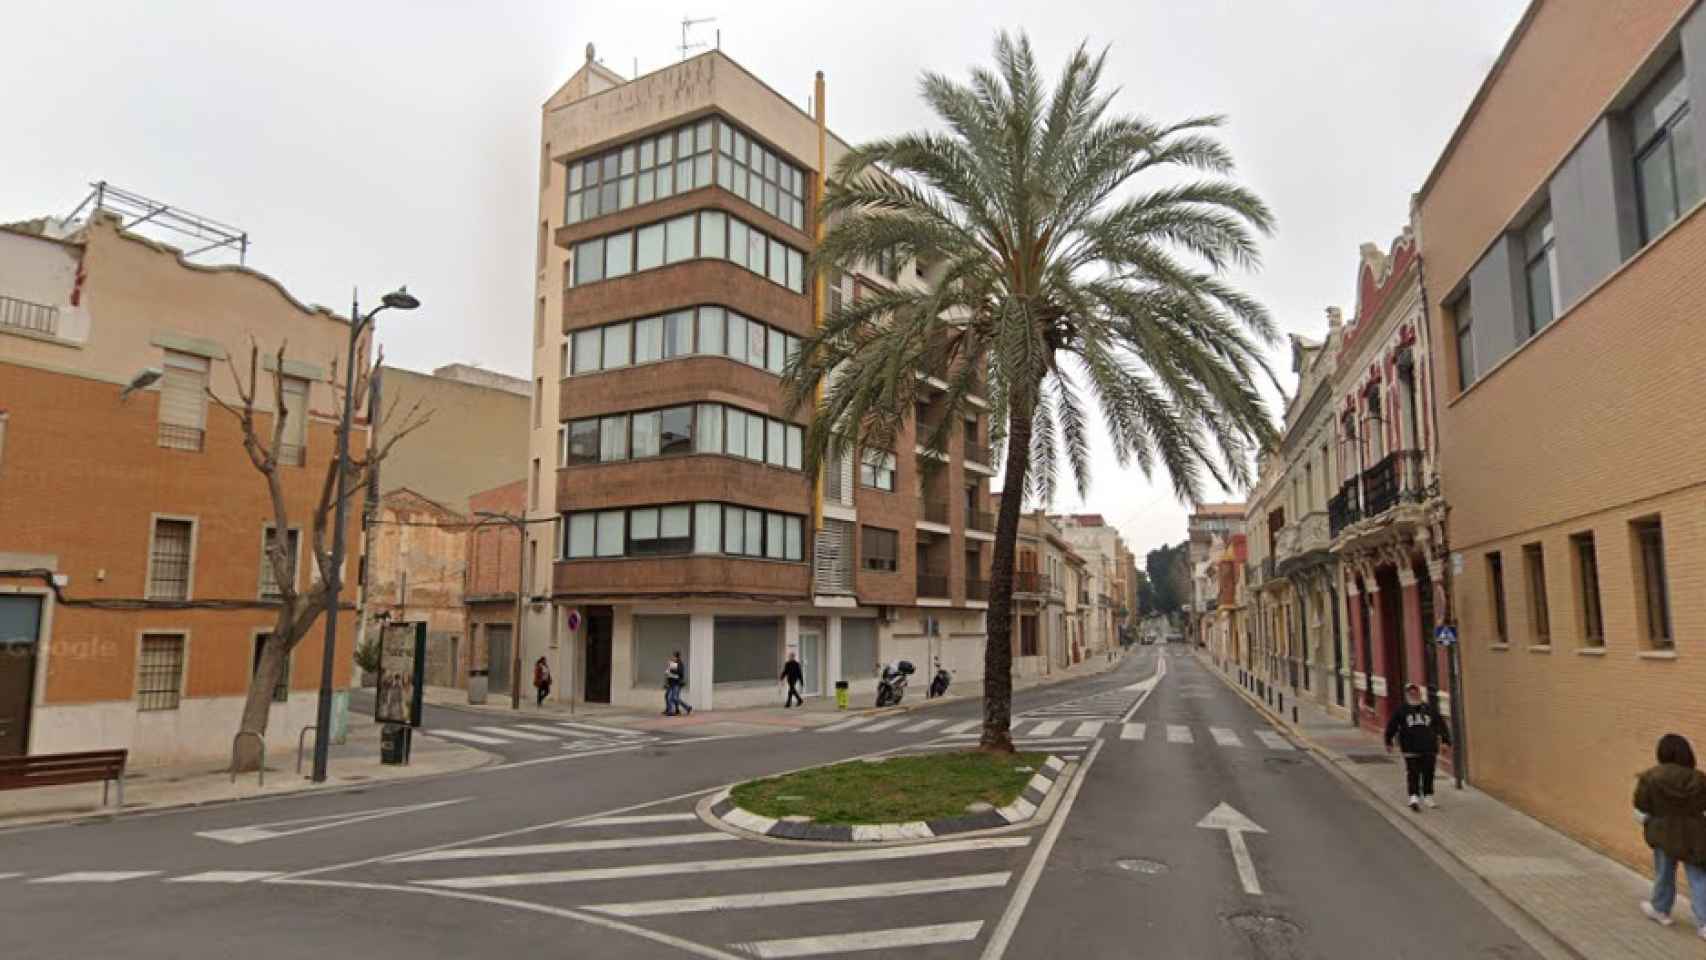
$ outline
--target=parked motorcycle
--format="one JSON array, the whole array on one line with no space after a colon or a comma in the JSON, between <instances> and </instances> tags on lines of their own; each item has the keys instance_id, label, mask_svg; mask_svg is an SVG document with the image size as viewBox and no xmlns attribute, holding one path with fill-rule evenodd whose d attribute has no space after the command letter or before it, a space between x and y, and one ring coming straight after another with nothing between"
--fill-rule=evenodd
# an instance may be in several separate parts
<instances>
[{"instance_id":1,"label":"parked motorcycle","mask_svg":"<svg viewBox=\"0 0 1706 960\"><path fill-rule=\"evenodd\" d=\"M935 698L944 696L950 684L951 676L942 666L938 658L936 664L938 668L927 692L927 698Z\"/></svg>"},{"instance_id":2,"label":"parked motorcycle","mask_svg":"<svg viewBox=\"0 0 1706 960\"><path fill-rule=\"evenodd\" d=\"M914 664L903 660L891 667L884 665L879 679L875 706L880 708L899 704L903 697L909 678L915 671Z\"/></svg>"}]
</instances>

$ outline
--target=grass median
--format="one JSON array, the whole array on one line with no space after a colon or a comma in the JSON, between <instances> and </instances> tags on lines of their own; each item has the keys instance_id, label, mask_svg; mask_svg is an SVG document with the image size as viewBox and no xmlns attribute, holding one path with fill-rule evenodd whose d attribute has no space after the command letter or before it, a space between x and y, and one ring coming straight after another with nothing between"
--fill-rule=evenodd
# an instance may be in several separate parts
<instances>
[{"instance_id":1,"label":"grass median","mask_svg":"<svg viewBox=\"0 0 1706 960\"><path fill-rule=\"evenodd\" d=\"M887 758L878 762L852 761L744 783L734 788L730 796L736 805L755 814L775 818L803 816L824 824L873 824L932 820L966 814L975 803L999 808L1013 802L1048 757L1041 753L996 754L979 752L955 752Z\"/></svg>"}]
</instances>

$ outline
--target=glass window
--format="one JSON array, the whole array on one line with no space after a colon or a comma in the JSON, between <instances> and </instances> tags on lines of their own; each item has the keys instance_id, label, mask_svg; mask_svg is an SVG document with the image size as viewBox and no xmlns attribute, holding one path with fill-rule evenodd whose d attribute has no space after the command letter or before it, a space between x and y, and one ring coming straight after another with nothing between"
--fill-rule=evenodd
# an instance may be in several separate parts
<instances>
[{"instance_id":1,"label":"glass window","mask_svg":"<svg viewBox=\"0 0 1706 960\"><path fill-rule=\"evenodd\" d=\"M617 510L597 513L596 557L618 557L624 554L624 528L626 516L625 511Z\"/></svg>"},{"instance_id":2,"label":"glass window","mask_svg":"<svg viewBox=\"0 0 1706 960\"><path fill-rule=\"evenodd\" d=\"M787 286L796 293L804 293L804 275L803 254L790 248L787 252Z\"/></svg>"},{"instance_id":3,"label":"glass window","mask_svg":"<svg viewBox=\"0 0 1706 960\"><path fill-rule=\"evenodd\" d=\"M675 177L678 193L694 188L694 160L690 156L677 161L675 169Z\"/></svg>"},{"instance_id":4,"label":"glass window","mask_svg":"<svg viewBox=\"0 0 1706 960\"><path fill-rule=\"evenodd\" d=\"M568 164L568 189L571 191L577 191L581 189L583 184L583 176L582 167L578 164Z\"/></svg>"},{"instance_id":5,"label":"glass window","mask_svg":"<svg viewBox=\"0 0 1706 960\"><path fill-rule=\"evenodd\" d=\"M894 488L895 456L891 453L872 451L866 451L861 459L860 468L860 483L865 486L892 492Z\"/></svg>"},{"instance_id":6,"label":"glass window","mask_svg":"<svg viewBox=\"0 0 1706 960\"><path fill-rule=\"evenodd\" d=\"M575 332L573 338L573 374L579 374L596 371L601 368L601 348L600 339L602 331L599 327Z\"/></svg>"},{"instance_id":7,"label":"glass window","mask_svg":"<svg viewBox=\"0 0 1706 960\"><path fill-rule=\"evenodd\" d=\"M569 523L568 556L572 558L581 558L594 556L595 550L596 514L591 513L570 514Z\"/></svg>"},{"instance_id":8,"label":"glass window","mask_svg":"<svg viewBox=\"0 0 1706 960\"><path fill-rule=\"evenodd\" d=\"M619 197L618 201L619 209L623 209L633 206L635 201L635 179L631 175L619 179Z\"/></svg>"},{"instance_id":9,"label":"glass window","mask_svg":"<svg viewBox=\"0 0 1706 960\"><path fill-rule=\"evenodd\" d=\"M690 552L692 545L691 531L692 511L688 505L675 505L661 508L659 512L659 552L668 555L684 554Z\"/></svg>"},{"instance_id":10,"label":"glass window","mask_svg":"<svg viewBox=\"0 0 1706 960\"><path fill-rule=\"evenodd\" d=\"M694 172L694 185L699 187L709 186L711 181L711 158L709 154L701 154L693 160Z\"/></svg>"},{"instance_id":11,"label":"glass window","mask_svg":"<svg viewBox=\"0 0 1706 960\"><path fill-rule=\"evenodd\" d=\"M723 520L724 552L733 555L745 554L745 526L744 517L745 511L740 508L731 506L723 508Z\"/></svg>"},{"instance_id":12,"label":"glass window","mask_svg":"<svg viewBox=\"0 0 1706 960\"><path fill-rule=\"evenodd\" d=\"M766 367L771 373L782 374L785 369L787 349L785 336L780 330L768 329L767 360Z\"/></svg>"},{"instance_id":13,"label":"glass window","mask_svg":"<svg viewBox=\"0 0 1706 960\"><path fill-rule=\"evenodd\" d=\"M731 455L743 457L747 456L746 435L746 420L748 416L744 411L732 407L726 408L727 428L726 452Z\"/></svg>"},{"instance_id":14,"label":"glass window","mask_svg":"<svg viewBox=\"0 0 1706 960\"><path fill-rule=\"evenodd\" d=\"M654 142L648 139L640 144L638 149L639 157L639 167L644 168L651 168L654 164Z\"/></svg>"},{"instance_id":15,"label":"glass window","mask_svg":"<svg viewBox=\"0 0 1706 960\"><path fill-rule=\"evenodd\" d=\"M627 366L630 361L630 346L631 324L625 322L604 327L602 369L610 369Z\"/></svg>"},{"instance_id":16,"label":"glass window","mask_svg":"<svg viewBox=\"0 0 1706 960\"><path fill-rule=\"evenodd\" d=\"M583 242L576 245L574 259L575 272L574 277L576 285L594 282L603 279L604 248L603 238Z\"/></svg>"},{"instance_id":17,"label":"glass window","mask_svg":"<svg viewBox=\"0 0 1706 960\"><path fill-rule=\"evenodd\" d=\"M1523 237L1528 299L1528 332L1530 337L1554 319L1558 299L1557 286L1556 255L1552 217L1549 208L1538 214L1525 230Z\"/></svg>"},{"instance_id":18,"label":"glass window","mask_svg":"<svg viewBox=\"0 0 1706 960\"><path fill-rule=\"evenodd\" d=\"M663 345L663 317L651 317L635 321L634 363L642 363L656 361L662 357Z\"/></svg>"},{"instance_id":19,"label":"glass window","mask_svg":"<svg viewBox=\"0 0 1706 960\"><path fill-rule=\"evenodd\" d=\"M662 410L659 415L660 425L659 453L665 456L685 454L692 451L693 406L682 406Z\"/></svg>"},{"instance_id":20,"label":"glass window","mask_svg":"<svg viewBox=\"0 0 1706 960\"><path fill-rule=\"evenodd\" d=\"M758 322L748 320L748 362L757 367L764 368L767 349L767 328Z\"/></svg>"},{"instance_id":21,"label":"glass window","mask_svg":"<svg viewBox=\"0 0 1706 960\"><path fill-rule=\"evenodd\" d=\"M655 181L654 174L648 169L637 176L637 202L641 204L651 202L655 196Z\"/></svg>"},{"instance_id":22,"label":"glass window","mask_svg":"<svg viewBox=\"0 0 1706 960\"><path fill-rule=\"evenodd\" d=\"M726 153L719 156L717 164L717 180L718 186L726 190L731 190L732 182L732 164Z\"/></svg>"},{"instance_id":23,"label":"glass window","mask_svg":"<svg viewBox=\"0 0 1706 960\"><path fill-rule=\"evenodd\" d=\"M613 212L618 209L618 182L612 179L603 183L599 192L601 210L606 213Z\"/></svg>"},{"instance_id":24,"label":"glass window","mask_svg":"<svg viewBox=\"0 0 1706 960\"><path fill-rule=\"evenodd\" d=\"M601 462L621 461L627 459L627 424L625 415L602 417L599 422L600 434L600 443L599 458Z\"/></svg>"},{"instance_id":25,"label":"glass window","mask_svg":"<svg viewBox=\"0 0 1706 960\"><path fill-rule=\"evenodd\" d=\"M1643 243L1649 242L1700 199L1700 188L1693 142L1691 111L1688 100L1682 60L1678 57L1644 92L1631 110L1634 148L1634 164Z\"/></svg>"},{"instance_id":26,"label":"glass window","mask_svg":"<svg viewBox=\"0 0 1706 960\"><path fill-rule=\"evenodd\" d=\"M732 152L733 148L733 129L730 124L724 121L718 121L719 146L720 150L724 154Z\"/></svg>"},{"instance_id":27,"label":"glass window","mask_svg":"<svg viewBox=\"0 0 1706 960\"><path fill-rule=\"evenodd\" d=\"M582 195L577 192L571 192L566 195L565 216L565 223L572 224L579 222L581 218L582 204Z\"/></svg>"},{"instance_id":28,"label":"glass window","mask_svg":"<svg viewBox=\"0 0 1706 960\"><path fill-rule=\"evenodd\" d=\"M787 515L784 519L784 559L798 561L803 559L803 523L802 518Z\"/></svg>"},{"instance_id":29,"label":"glass window","mask_svg":"<svg viewBox=\"0 0 1706 960\"><path fill-rule=\"evenodd\" d=\"M700 215L700 255L707 258L722 259L726 258L726 215L720 212L705 212Z\"/></svg>"},{"instance_id":30,"label":"glass window","mask_svg":"<svg viewBox=\"0 0 1706 960\"><path fill-rule=\"evenodd\" d=\"M708 152L712 147L712 125L710 120L702 120L696 128L696 151L701 153Z\"/></svg>"},{"instance_id":31,"label":"glass window","mask_svg":"<svg viewBox=\"0 0 1706 960\"><path fill-rule=\"evenodd\" d=\"M720 505L711 503L694 504L694 552L702 554L718 553L721 549L721 527L722 509Z\"/></svg>"},{"instance_id":32,"label":"glass window","mask_svg":"<svg viewBox=\"0 0 1706 960\"><path fill-rule=\"evenodd\" d=\"M744 362L748 361L748 330L749 322L742 316L732 312L727 313L728 340L727 348L727 355L731 358Z\"/></svg>"},{"instance_id":33,"label":"glass window","mask_svg":"<svg viewBox=\"0 0 1706 960\"><path fill-rule=\"evenodd\" d=\"M663 355L666 359L690 355L694 352L693 347L693 312L689 310L672 313L664 318L665 328L664 332Z\"/></svg>"},{"instance_id":34,"label":"glass window","mask_svg":"<svg viewBox=\"0 0 1706 960\"><path fill-rule=\"evenodd\" d=\"M622 149L620 157L620 172L624 175L629 175L634 173L636 168L636 146L631 144Z\"/></svg>"},{"instance_id":35,"label":"glass window","mask_svg":"<svg viewBox=\"0 0 1706 960\"><path fill-rule=\"evenodd\" d=\"M1454 317L1459 390L1464 390L1476 379L1477 375L1472 334L1472 304L1468 294L1463 294L1452 308Z\"/></svg>"},{"instance_id":36,"label":"glass window","mask_svg":"<svg viewBox=\"0 0 1706 960\"><path fill-rule=\"evenodd\" d=\"M656 411L632 414L632 451L630 455L634 458L654 457L660 454L660 413Z\"/></svg>"},{"instance_id":37,"label":"glass window","mask_svg":"<svg viewBox=\"0 0 1706 960\"><path fill-rule=\"evenodd\" d=\"M667 224L666 259L667 263L675 263L691 259L694 255L694 218L691 215L670 220Z\"/></svg>"},{"instance_id":38,"label":"glass window","mask_svg":"<svg viewBox=\"0 0 1706 960\"><path fill-rule=\"evenodd\" d=\"M695 438L695 450L700 453L722 453L724 407L716 404L699 404Z\"/></svg>"},{"instance_id":39,"label":"glass window","mask_svg":"<svg viewBox=\"0 0 1706 960\"><path fill-rule=\"evenodd\" d=\"M748 457L753 460L764 460L765 418L757 415L748 414L745 421L746 427L746 447Z\"/></svg>"},{"instance_id":40,"label":"glass window","mask_svg":"<svg viewBox=\"0 0 1706 960\"><path fill-rule=\"evenodd\" d=\"M661 199L670 196L674 191L673 165L665 164L658 167L656 173L656 196Z\"/></svg>"},{"instance_id":41,"label":"glass window","mask_svg":"<svg viewBox=\"0 0 1706 960\"><path fill-rule=\"evenodd\" d=\"M636 270L647 270L663 265L664 261L665 228L663 224L653 224L638 229Z\"/></svg>"},{"instance_id":42,"label":"glass window","mask_svg":"<svg viewBox=\"0 0 1706 960\"><path fill-rule=\"evenodd\" d=\"M765 274L767 239L763 234L756 230L748 230L749 239L747 268L753 272L761 275Z\"/></svg>"},{"instance_id":43,"label":"glass window","mask_svg":"<svg viewBox=\"0 0 1706 960\"><path fill-rule=\"evenodd\" d=\"M1630 525L1641 597L1638 602L1643 621L1645 646L1656 649L1673 649L1674 641L1668 604L1668 589L1662 524L1658 517L1633 521Z\"/></svg>"},{"instance_id":44,"label":"glass window","mask_svg":"<svg viewBox=\"0 0 1706 960\"><path fill-rule=\"evenodd\" d=\"M1489 588L1494 611L1495 643L1508 644L1508 622L1506 614L1506 604L1501 555L1496 551L1486 555Z\"/></svg>"},{"instance_id":45,"label":"glass window","mask_svg":"<svg viewBox=\"0 0 1706 960\"><path fill-rule=\"evenodd\" d=\"M803 461L803 429L796 425L788 425L786 429L786 467L797 470L802 469Z\"/></svg>"},{"instance_id":46,"label":"glass window","mask_svg":"<svg viewBox=\"0 0 1706 960\"><path fill-rule=\"evenodd\" d=\"M607 182L613 180L619 173L619 156L613 151L602 158L602 171L601 182Z\"/></svg>"},{"instance_id":47,"label":"glass window","mask_svg":"<svg viewBox=\"0 0 1706 960\"><path fill-rule=\"evenodd\" d=\"M1603 647L1605 642L1595 541L1593 532L1583 532L1570 537L1575 556L1578 597L1578 613L1584 644L1590 647Z\"/></svg>"},{"instance_id":48,"label":"glass window","mask_svg":"<svg viewBox=\"0 0 1706 960\"><path fill-rule=\"evenodd\" d=\"M698 309L699 327L698 333L699 341L699 353L719 356L724 354L725 346L724 332L725 328L725 313L722 307L702 307Z\"/></svg>"},{"instance_id":49,"label":"glass window","mask_svg":"<svg viewBox=\"0 0 1706 960\"><path fill-rule=\"evenodd\" d=\"M768 277L771 281L781 285L786 285L787 279L787 248L779 241L772 239L769 242L769 256Z\"/></svg>"},{"instance_id":50,"label":"glass window","mask_svg":"<svg viewBox=\"0 0 1706 960\"><path fill-rule=\"evenodd\" d=\"M567 449L566 459L568 464L586 464L598 462L600 453L600 428L598 419L585 419L571 422L568 426Z\"/></svg>"},{"instance_id":51,"label":"glass window","mask_svg":"<svg viewBox=\"0 0 1706 960\"><path fill-rule=\"evenodd\" d=\"M674 158L673 139L671 134L663 134L658 138L656 158L660 167L668 164Z\"/></svg>"},{"instance_id":52,"label":"glass window","mask_svg":"<svg viewBox=\"0 0 1706 960\"><path fill-rule=\"evenodd\" d=\"M605 277L610 278L626 275L632 271L632 234L628 233L613 234L606 238L606 258Z\"/></svg>"},{"instance_id":53,"label":"glass window","mask_svg":"<svg viewBox=\"0 0 1706 960\"><path fill-rule=\"evenodd\" d=\"M765 557L772 559L783 559L785 543L784 534L784 515L777 513L766 513L765 517L766 521L766 544Z\"/></svg>"},{"instance_id":54,"label":"glass window","mask_svg":"<svg viewBox=\"0 0 1706 960\"><path fill-rule=\"evenodd\" d=\"M861 556L860 565L863 569L890 572L897 570L898 554L898 532L890 530L867 526L861 526Z\"/></svg>"},{"instance_id":55,"label":"glass window","mask_svg":"<svg viewBox=\"0 0 1706 960\"><path fill-rule=\"evenodd\" d=\"M694 152L693 135L692 127L683 127L677 131L676 153L678 157L688 157Z\"/></svg>"},{"instance_id":56,"label":"glass window","mask_svg":"<svg viewBox=\"0 0 1706 960\"><path fill-rule=\"evenodd\" d=\"M762 556L764 517L764 512L759 510L747 510L742 513L745 529L746 554L750 556Z\"/></svg>"},{"instance_id":57,"label":"glass window","mask_svg":"<svg viewBox=\"0 0 1706 960\"><path fill-rule=\"evenodd\" d=\"M780 420L768 419L766 423L766 462L774 466L785 466L786 458L785 426Z\"/></svg>"},{"instance_id":58,"label":"glass window","mask_svg":"<svg viewBox=\"0 0 1706 960\"><path fill-rule=\"evenodd\" d=\"M629 511L628 527L629 555L636 556L652 555L658 552L657 548L659 512L657 508L641 508Z\"/></svg>"},{"instance_id":59,"label":"glass window","mask_svg":"<svg viewBox=\"0 0 1706 960\"><path fill-rule=\"evenodd\" d=\"M749 227L742 221L730 218L729 227L729 259L744 268L749 268L750 259L749 242Z\"/></svg>"},{"instance_id":60,"label":"glass window","mask_svg":"<svg viewBox=\"0 0 1706 960\"><path fill-rule=\"evenodd\" d=\"M776 186L773 182L766 181L764 187L763 208L773 216L777 216L779 212L778 207L778 194Z\"/></svg>"}]
</instances>

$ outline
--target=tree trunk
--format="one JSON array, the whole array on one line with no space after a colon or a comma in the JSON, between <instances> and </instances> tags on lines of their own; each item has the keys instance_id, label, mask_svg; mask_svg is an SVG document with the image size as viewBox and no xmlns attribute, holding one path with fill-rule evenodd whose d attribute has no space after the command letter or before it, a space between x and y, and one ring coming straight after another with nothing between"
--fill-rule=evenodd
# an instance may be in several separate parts
<instances>
[{"instance_id":1,"label":"tree trunk","mask_svg":"<svg viewBox=\"0 0 1706 960\"><path fill-rule=\"evenodd\" d=\"M262 756L260 739L265 737L275 688L281 680L287 679L285 672L289 666L288 652L292 647L291 638L278 631L277 626L263 647L260 660L248 690L237 735L232 743L232 772L253 772L260 769ZM280 624L292 624L293 618L281 614Z\"/></svg>"},{"instance_id":2,"label":"tree trunk","mask_svg":"<svg viewBox=\"0 0 1706 960\"><path fill-rule=\"evenodd\" d=\"M1011 738L1013 584L1018 528L1023 506L1025 480L1028 472L1032 425L1031 415L1014 408L1009 417L1006 465L993 549L984 672L984 721L980 746L981 750L1010 753L1014 750Z\"/></svg>"}]
</instances>

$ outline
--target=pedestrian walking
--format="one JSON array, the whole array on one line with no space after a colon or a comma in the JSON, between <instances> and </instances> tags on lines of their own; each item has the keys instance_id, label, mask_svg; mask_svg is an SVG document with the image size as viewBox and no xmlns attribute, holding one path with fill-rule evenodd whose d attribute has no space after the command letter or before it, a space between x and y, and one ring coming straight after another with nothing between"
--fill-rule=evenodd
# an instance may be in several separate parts
<instances>
[{"instance_id":1,"label":"pedestrian walking","mask_svg":"<svg viewBox=\"0 0 1706 960\"><path fill-rule=\"evenodd\" d=\"M785 709L790 708L797 703L803 707L803 699L799 692L799 687L803 681L803 671L795 653L791 651L781 673L781 679L787 682L787 698L785 702Z\"/></svg>"},{"instance_id":2,"label":"pedestrian walking","mask_svg":"<svg viewBox=\"0 0 1706 960\"><path fill-rule=\"evenodd\" d=\"M1434 797L1434 777L1439 744L1451 744L1449 729L1434 706L1424 700L1421 688L1413 683L1405 687L1405 703L1392 714L1385 731L1384 740L1387 753L1392 752L1394 739L1398 741L1405 762L1409 807L1418 812L1424 803L1430 809L1438 807Z\"/></svg>"},{"instance_id":3,"label":"pedestrian walking","mask_svg":"<svg viewBox=\"0 0 1706 960\"><path fill-rule=\"evenodd\" d=\"M552 676L545 657L541 656L536 662L533 672L533 683L536 689L536 707L542 707L543 702L549 694L552 684Z\"/></svg>"},{"instance_id":4,"label":"pedestrian walking","mask_svg":"<svg viewBox=\"0 0 1706 960\"><path fill-rule=\"evenodd\" d=\"M676 651L672 655L668 663L665 676L666 708L664 712L665 716L676 716L684 713L690 715L693 710L692 706L681 699L681 693L685 680L684 668L680 653Z\"/></svg>"},{"instance_id":5,"label":"pedestrian walking","mask_svg":"<svg viewBox=\"0 0 1706 960\"><path fill-rule=\"evenodd\" d=\"M1677 891L1675 874L1679 863L1683 866L1689 886L1694 917L1700 937L1706 940L1706 777L1696 767L1696 759L1688 741L1681 735L1669 733L1659 739L1656 751L1657 765L1640 774L1634 796L1635 817L1643 826L1645 842L1653 849L1655 876L1651 896L1639 904L1644 915L1666 927L1673 923L1671 912Z\"/></svg>"}]
</instances>

